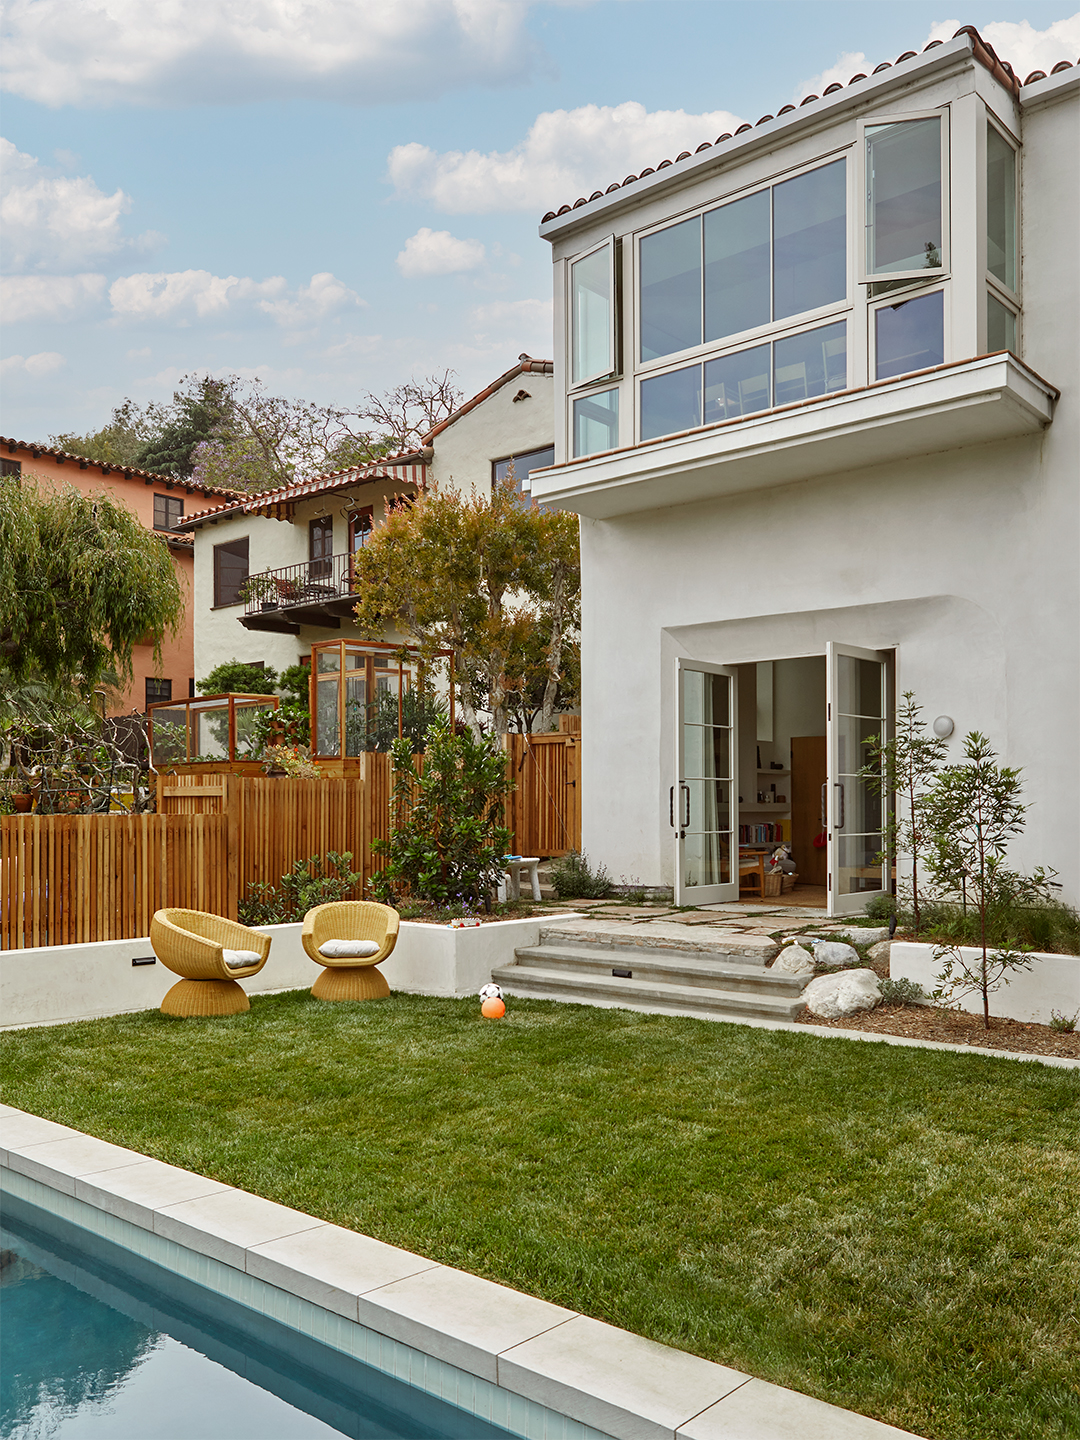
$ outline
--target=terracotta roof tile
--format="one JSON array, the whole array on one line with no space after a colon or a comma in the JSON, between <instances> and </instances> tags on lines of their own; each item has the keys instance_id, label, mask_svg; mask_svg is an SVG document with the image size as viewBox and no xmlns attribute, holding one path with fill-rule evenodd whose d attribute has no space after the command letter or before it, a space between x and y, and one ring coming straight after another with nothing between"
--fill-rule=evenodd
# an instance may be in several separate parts
<instances>
[{"instance_id":1,"label":"terracotta roof tile","mask_svg":"<svg viewBox=\"0 0 1080 1440\"><path fill-rule=\"evenodd\" d=\"M19 451L26 451L35 459L41 456L47 456L61 463L74 462L82 469L96 468L105 476L112 474L121 474L128 478L138 478L147 483L163 484L169 488L182 488L188 493L200 493L235 498L238 492L224 488L202 484L192 480L154 472L148 472L135 467L96 461L77 454L36 442L26 442L6 437L0 437L0 447L13 455Z\"/></svg>"},{"instance_id":2,"label":"terracotta roof tile","mask_svg":"<svg viewBox=\"0 0 1080 1440\"><path fill-rule=\"evenodd\" d=\"M982 38L974 26L963 26L954 33L953 40L964 34L971 39L973 56L1007 89L1018 99L1022 86L1047 77L1044 71L1035 70L1021 83L1010 64L999 59L991 45ZM595 191L588 197L581 197L571 204L565 204L544 214L541 225L551 221L660 170L670 167L673 162L667 158L655 167L647 167L638 173L608 186L606 191ZM873 69L874 75L917 57L917 51L907 50L893 62L883 62ZM766 114L755 124L760 125L793 111L797 107L787 103L774 115ZM726 133L713 142L704 142L696 148L695 154L731 139L731 133ZM1073 67L1073 62L1064 60L1057 63L1050 73L1056 74ZM829 96L845 87L835 81L823 93ZM867 79L866 73L857 73L846 84L850 86ZM801 100L800 107L817 102L820 97L812 94ZM744 122L734 133L740 135L756 127ZM935 39L924 47L924 53L940 46L943 42ZM691 151L680 152L675 164L691 157Z\"/></svg>"}]
</instances>

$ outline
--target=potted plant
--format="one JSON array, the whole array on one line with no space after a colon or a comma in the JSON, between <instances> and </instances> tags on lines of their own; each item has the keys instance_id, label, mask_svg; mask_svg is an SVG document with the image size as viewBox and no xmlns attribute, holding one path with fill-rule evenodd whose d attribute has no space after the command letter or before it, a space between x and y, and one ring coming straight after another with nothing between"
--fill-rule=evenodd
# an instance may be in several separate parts
<instances>
[{"instance_id":1,"label":"potted plant","mask_svg":"<svg viewBox=\"0 0 1080 1440\"><path fill-rule=\"evenodd\" d=\"M261 601L261 609L265 611L279 609L279 604L277 598L278 590L273 580L267 575L257 575L248 577L239 588L239 597L246 605L256 601Z\"/></svg>"}]
</instances>

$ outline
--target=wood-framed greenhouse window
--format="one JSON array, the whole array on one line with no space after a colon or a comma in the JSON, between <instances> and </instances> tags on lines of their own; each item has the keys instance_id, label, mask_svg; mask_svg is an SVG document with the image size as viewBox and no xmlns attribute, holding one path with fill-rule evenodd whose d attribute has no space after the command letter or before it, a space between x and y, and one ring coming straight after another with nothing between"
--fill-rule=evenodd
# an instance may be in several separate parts
<instances>
[{"instance_id":1,"label":"wood-framed greenhouse window","mask_svg":"<svg viewBox=\"0 0 1080 1440\"><path fill-rule=\"evenodd\" d=\"M146 708L152 764L156 767L179 764L256 761L262 751L256 730L257 717L267 710L277 711L279 697L241 693L228 693L148 703Z\"/></svg>"},{"instance_id":2,"label":"wood-framed greenhouse window","mask_svg":"<svg viewBox=\"0 0 1080 1440\"><path fill-rule=\"evenodd\" d=\"M351 639L338 639L312 644L310 690L312 754L316 761L355 757L370 751L388 749L390 741L403 733L407 697L421 685L425 665L416 647ZM450 720L454 724L453 675L452 656L448 650L435 651L435 658L450 658Z\"/></svg>"}]
</instances>

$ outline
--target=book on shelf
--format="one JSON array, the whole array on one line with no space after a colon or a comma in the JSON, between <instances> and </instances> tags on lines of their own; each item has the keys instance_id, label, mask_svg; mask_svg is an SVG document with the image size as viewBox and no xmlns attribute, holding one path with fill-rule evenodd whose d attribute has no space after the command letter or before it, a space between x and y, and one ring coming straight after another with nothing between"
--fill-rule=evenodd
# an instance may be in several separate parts
<instances>
[{"instance_id":1,"label":"book on shelf","mask_svg":"<svg viewBox=\"0 0 1080 1440\"><path fill-rule=\"evenodd\" d=\"M744 824L739 826L739 845L761 845L791 843L791 821L786 819L773 822L765 822L754 824Z\"/></svg>"}]
</instances>

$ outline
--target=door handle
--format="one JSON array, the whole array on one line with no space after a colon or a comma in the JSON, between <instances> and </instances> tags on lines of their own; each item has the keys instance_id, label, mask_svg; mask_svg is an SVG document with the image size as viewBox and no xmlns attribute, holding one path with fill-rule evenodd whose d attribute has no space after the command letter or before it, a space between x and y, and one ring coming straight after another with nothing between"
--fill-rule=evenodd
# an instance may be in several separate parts
<instances>
[{"instance_id":1,"label":"door handle","mask_svg":"<svg viewBox=\"0 0 1080 1440\"><path fill-rule=\"evenodd\" d=\"M822 831L827 829L827 794L828 782L826 781L821 785L820 800L820 818Z\"/></svg>"},{"instance_id":2,"label":"door handle","mask_svg":"<svg viewBox=\"0 0 1080 1440\"><path fill-rule=\"evenodd\" d=\"M674 785L669 788L669 826L675 829L674 806L674 792L675 788Z\"/></svg>"},{"instance_id":3,"label":"door handle","mask_svg":"<svg viewBox=\"0 0 1080 1440\"><path fill-rule=\"evenodd\" d=\"M685 818L681 823L684 828L689 828L691 816L691 791L689 785L681 782L680 790L685 792Z\"/></svg>"},{"instance_id":4,"label":"door handle","mask_svg":"<svg viewBox=\"0 0 1080 1440\"><path fill-rule=\"evenodd\" d=\"M845 788L843 782L834 782L834 786L839 792L839 802L838 811L839 817L836 822L835 828L839 829L843 829L845 824Z\"/></svg>"}]
</instances>

